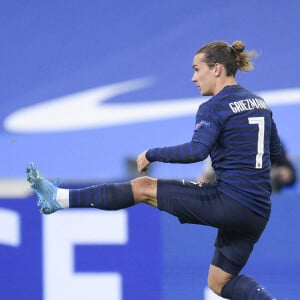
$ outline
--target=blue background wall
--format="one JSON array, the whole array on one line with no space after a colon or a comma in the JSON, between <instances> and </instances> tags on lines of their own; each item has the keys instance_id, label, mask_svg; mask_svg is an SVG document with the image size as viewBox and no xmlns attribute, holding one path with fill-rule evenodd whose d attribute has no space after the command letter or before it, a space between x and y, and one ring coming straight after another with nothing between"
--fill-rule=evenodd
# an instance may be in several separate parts
<instances>
[{"instance_id":1,"label":"blue background wall","mask_svg":"<svg viewBox=\"0 0 300 300\"><path fill-rule=\"evenodd\" d=\"M35 161L45 176L66 185L70 183L80 185L94 182L131 179L135 174L127 162L148 147L181 143L190 139L193 131L195 110L202 99L191 81L193 55L198 48L207 42L221 39L230 43L237 39L243 40L248 50L255 49L262 55L256 60L254 72L238 75L238 81L243 85L263 95L273 110L280 134L292 159L296 161L300 154L299 142L296 135L300 113L300 87L298 78L300 43L298 31L300 25L299 4L296 0L275 3L271 1L249 1L245 3L236 0L222 1L136 1L17 1L13 0L0 3L1 66L0 79L0 135L1 157L0 179L21 184L10 190L2 183L0 207L12 209L20 222L13 233L19 233L19 243L8 247L6 223L4 216L0 227L1 293L4 299L17 299L21 292L29 299L46 299L44 293L44 221L36 210L33 198L24 184L24 171L28 161ZM98 272L111 268L120 273L123 279L122 291L124 299L137 299L140 292L146 299L202 299L215 233L213 229L178 224L177 220L150 208L138 207L127 210L129 238L126 248L102 250L83 246L76 247L75 263L79 266L73 273ZM298 186L273 197L273 215L265 234L255 250L245 271L254 274L280 299L299 299L299 263L300 243L297 233L299 222ZM154 176L195 179L202 170L203 163L188 165L153 164L149 174ZM101 259L97 256L98 250L105 256L106 267L101 270ZM81 258L83 254L96 260L97 264L90 264ZM135 284L132 276L139 279L139 285ZM132 258L137 255L138 259L135 265ZM114 256L121 258L114 264ZM130 266L123 262L130 259ZM4 210L3 216L11 215Z\"/></svg>"}]
</instances>

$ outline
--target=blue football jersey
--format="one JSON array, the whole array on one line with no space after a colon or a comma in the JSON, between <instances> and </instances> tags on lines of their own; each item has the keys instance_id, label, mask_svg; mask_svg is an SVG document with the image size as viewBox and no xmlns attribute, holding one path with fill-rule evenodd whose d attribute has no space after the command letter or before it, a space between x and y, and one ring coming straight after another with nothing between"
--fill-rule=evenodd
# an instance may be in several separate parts
<instances>
[{"instance_id":1,"label":"blue football jersey","mask_svg":"<svg viewBox=\"0 0 300 300\"><path fill-rule=\"evenodd\" d=\"M226 86L226 87L199 107L196 117L196 122L193 136L190 142L180 145L168 147L148 149L146 156L149 161L155 161L181 163L189 163L204 160L209 154L216 174L216 183L220 192L225 194L234 200L249 208L253 211L265 217L269 216L270 206L271 183L270 178L271 161L275 160L280 154L280 142L275 124L272 117L272 113L263 99L239 85Z\"/></svg>"}]
</instances>

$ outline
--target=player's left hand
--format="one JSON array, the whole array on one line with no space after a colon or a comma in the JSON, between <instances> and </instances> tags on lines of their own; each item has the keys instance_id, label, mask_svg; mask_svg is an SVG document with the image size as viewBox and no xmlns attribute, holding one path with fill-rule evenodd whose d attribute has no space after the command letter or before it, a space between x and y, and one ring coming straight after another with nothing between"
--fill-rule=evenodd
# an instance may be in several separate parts
<instances>
[{"instance_id":1,"label":"player's left hand","mask_svg":"<svg viewBox=\"0 0 300 300\"><path fill-rule=\"evenodd\" d=\"M145 151L138 155L137 160L136 158L137 166L137 170L139 173L146 172L151 162L150 163L146 157L146 154L147 150L145 150Z\"/></svg>"}]
</instances>

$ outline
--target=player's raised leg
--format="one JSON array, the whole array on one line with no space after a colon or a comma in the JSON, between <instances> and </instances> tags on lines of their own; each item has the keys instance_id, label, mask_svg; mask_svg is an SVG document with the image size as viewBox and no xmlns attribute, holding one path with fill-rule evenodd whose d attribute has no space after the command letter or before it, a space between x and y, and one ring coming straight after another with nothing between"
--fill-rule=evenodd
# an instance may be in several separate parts
<instances>
[{"instance_id":1,"label":"player's raised leg","mask_svg":"<svg viewBox=\"0 0 300 300\"><path fill-rule=\"evenodd\" d=\"M126 208L138 203L145 203L153 206L157 206L156 196L157 184L157 180L149 177L140 177L135 179L130 182L104 184L94 185L79 189L65 189L59 188L53 184L48 180L41 177L39 172L33 163L30 163L27 168L27 178L38 197L39 198L38 205L41 209L40 211L45 214L50 214L58 210L65 208L77 208L90 207L105 210L116 210Z\"/></svg>"}]
</instances>

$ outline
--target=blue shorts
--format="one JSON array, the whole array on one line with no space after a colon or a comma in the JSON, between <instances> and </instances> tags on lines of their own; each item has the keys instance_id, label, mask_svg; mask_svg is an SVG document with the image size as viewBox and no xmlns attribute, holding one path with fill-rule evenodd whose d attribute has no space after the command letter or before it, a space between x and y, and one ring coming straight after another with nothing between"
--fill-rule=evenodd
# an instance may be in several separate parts
<instances>
[{"instance_id":1,"label":"blue shorts","mask_svg":"<svg viewBox=\"0 0 300 300\"><path fill-rule=\"evenodd\" d=\"M253 249L254 245L258 240L266 225L268 220L258 215L236 201L219 192L216 184L212 184L198 183L181 180L170 180L158 179L157 196L158 208L177 217L181 223L200 224L218 228L218 233L215 242L215 252L211 264L216 266L229 273L235 275L239 273L246 263Z\"/></svg>"}]
</instances>

